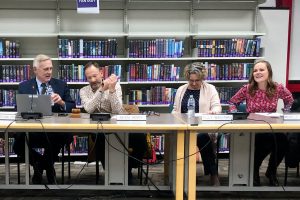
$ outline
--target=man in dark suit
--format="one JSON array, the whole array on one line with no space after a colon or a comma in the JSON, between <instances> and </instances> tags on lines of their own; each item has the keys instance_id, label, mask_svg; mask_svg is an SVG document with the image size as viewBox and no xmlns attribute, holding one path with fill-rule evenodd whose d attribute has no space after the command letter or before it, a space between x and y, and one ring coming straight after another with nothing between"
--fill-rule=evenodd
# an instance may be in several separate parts
<instances>
[{"instance_id":1,"label":"man in dark suit","mask_svg":"<svg viewBox=\"0 0 300 200\"><path fill-rule=\"evenodd\" d=\"M71 112L72 108L75 108L75 103L71 98L69 89L66 83L58 79L52 78L52 73L53 67L51 58L41 54L36 56L33 62L33 69L35 76L33 79L20 83L18 93L21 94L46 94L51 95L51 98L54 104L52 107L52 112ZM32 179L32 184L41 184L43 171L45 168L48 181L49 184L55 184L55 177L54 162L64 144L71 144L72 139L72 135L65 133L48 134L46 133L29 133L29 153L30 164L33 166L34 172ZM15 135L15 141L13 149L23 160L25 155L24 151L25 147L25 133L19 133ZM42 154L34 150L34 148L44 148L44 153ZM51 94L50 92L51 87Z\"/></svg>"}]
</instances>

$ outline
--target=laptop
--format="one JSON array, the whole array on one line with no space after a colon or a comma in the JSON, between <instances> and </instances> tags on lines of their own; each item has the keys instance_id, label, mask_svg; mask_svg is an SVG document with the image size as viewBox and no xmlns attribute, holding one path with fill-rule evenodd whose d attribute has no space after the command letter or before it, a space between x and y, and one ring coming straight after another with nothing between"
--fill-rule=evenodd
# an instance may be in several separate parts
<instances>
[{"instance_id":1,"label":"laptop","mask_svg":"<svg viewBox=\"0 0 300 200\"><path fill-rule=\"evenodd\" d=\"M51 97L50 95L46 95L28 94L17 94L16 96L17 112L18 116L21 116L21 113L24 112L37 112L42 113L43 116L51 116L52 114Z\"/></svg>"}]
</instances>

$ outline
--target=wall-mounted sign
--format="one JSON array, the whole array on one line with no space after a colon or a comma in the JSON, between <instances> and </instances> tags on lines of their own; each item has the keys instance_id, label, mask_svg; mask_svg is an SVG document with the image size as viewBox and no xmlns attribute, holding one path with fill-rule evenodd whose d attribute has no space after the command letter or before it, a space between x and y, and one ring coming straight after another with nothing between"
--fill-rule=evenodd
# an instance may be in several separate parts
<instances>
[{"instance_id":1,"label":"wall-mounted sign","mask_svg":"<svg viewBox=\"0 0 300 200\"><path fill-rule=\"evenodd\" d=\"M96 14L100 13L99 4L99 0L77 0L77 13L95 14Z\"/></svg>"}]
</instances>

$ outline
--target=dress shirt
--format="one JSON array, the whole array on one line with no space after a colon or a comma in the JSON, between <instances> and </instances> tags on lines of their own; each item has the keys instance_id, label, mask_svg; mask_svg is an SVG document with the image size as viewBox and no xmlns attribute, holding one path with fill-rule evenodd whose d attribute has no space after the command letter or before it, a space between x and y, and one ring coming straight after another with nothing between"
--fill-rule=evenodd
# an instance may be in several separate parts
<instances>
[{"instance_id":1,"label":"dress shirt","mask_svg":"<svg viewBox=\"0 0 300 200\"><path fill-rule=\"evenodd\" d=\"M81 102L86 112L91 113L104 112L108 113L117 114L124 113L124 110L122 104L122 92L121 87L119 83L117 83L115 88L116 88L115 92L111 93L107 90L103 92L98 91L93 91L90 85L84 87L80 89L80 94Z\"/></svg>"}]
</instances>

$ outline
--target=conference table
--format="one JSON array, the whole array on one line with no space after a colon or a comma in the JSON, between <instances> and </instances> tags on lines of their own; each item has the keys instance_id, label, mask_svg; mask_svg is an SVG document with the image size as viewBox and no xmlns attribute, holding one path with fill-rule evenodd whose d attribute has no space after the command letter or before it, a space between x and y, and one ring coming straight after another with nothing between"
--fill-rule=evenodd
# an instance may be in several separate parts
<instances>
[{"instance_id":1,"label":"conference table","mask_svg":"<svg viewBox=\"0 0 300 200\"><path fill-rule=\"evenodd\" d=\"M184 196L183 186L184 182L184 159L182 159L184 155L184 136L187 129L187 125L183 120L181 114L175 115L171 114L149 115L146 121L118 121L114 116L108 121L91 121L91 120L88 114L82 113L80 118L70 118L69 116L61 117L56 114L52 116L37 120L30 120L16 119L15 121L9 120L0 120L0 131L5 133L5 184L0 185L0 189L42 189L46 187L42 185L30 185L29 168L29 158L27 145L25 145L25 184L10 184L10 180L8 146L8 142L9 132L26 132L27 135L30 132L46 132L49 134L57 134L62 132L79 133L90 133L101 132L108 133L117 132L126 144L126 137L127 133L140 132L156 132L169 134L172 142L170 146L170 166L169 185L162 189L172 190L177 200L182 200ZM113 150L109 155L111 163L105 170L105 185L72 185L71 189L109 189L116 190L141 189L148 190L149 186L132 186L128 185L128 171L120 168L124 167L119 163L123 162L116 163L117 158L121 155ZM67 185L47 185L51 189L69 188ZM115 182L120 180L121 184L111 184L111 182ZM155 189L154 187L150 187L150 189ZM113 170L110 169L112 166Z\"/></svg>"},{"instance_id":2,"label":"conference table","mask_svg":"<svg viewBox=\"0 0 300 200\"><path fill-rule=\"evenodd\" d=\"M117 132L120 136L125 135L130 132L164 132L171 138L169 154L170 154L169 162L171 163L169 173L169 185L162 189L172 190L177 200L181 200L186 195L189 200L196 200L196 190L213 190L217 191L228 190L232 191L263 190L282 191L282 187L253 187L253 180L254 142L255 133L260 132L300 132L300 125L299 121L284 121L281 116L277 118L253 114L249 116L247 120L219 121L202 121L201 118L189 118L184 114L164 114L147 116L147 121L119 121L113 116L110 121L97 122L90 119L88 114L81 114L81 118L59 117L55 115L51 117L46 117L40 120L30 120L26 121L19 119L15 121L5 120L0 120L0 131L5 132L5 148L8 147L8 132L41 132L45 131L51 134L57 134L57 132L85 133L98 132ZM211 187L202 187L200 188L196 186L196 135L201 132L204 133L231 133L230 139L229 186ZM5 184L0 185L0 189L42 189L46 187L39 185L31 185L29 179L29 164L28 148L25 148L26 152L25 162L26 166L25 175L25 184L20 185L14 184L10 184L9 175L9 157L7 149L5 152ZM69 189L111 189L115 190L144 189L148 190L148 186L129 186L126 180L126 169L122 176L125 177L123 184L119 185L111 185L110 180L115 178L114 173L119 174L116 170L106 176L104 185L74 185ZM54 186L49 185L49 189L60 189L66 187L66 185ZM295 187L294 189L286 188L286 190L300 190Z\"/></svg>"},{"instance_id":3,"label":"conference table","mask_svg":"<svg viewBox=\"0 0 300 200\"><path fill-rule=\"evenodd\" d=\"M281 186L277 187L257 187L253 186L254 146L255 133L266 132L282 132L286 133L291 132L300 132L300 121L284 121L282 116L278 115L257 113L251 113L246 120L220 121L203 121L197 117L193 119L183 118L188 125L188 130L189 134L186 135L185 142L185 146L186 150L185 155L189 159L185 164L185 171L186 175L185 182L185 191L189 199L196 199L196 191L300 191L299 187L285 187ZM188 156L194 154L196 145L196 137L197 133L230 133L229 177L229 186L209 187L196 187L196 160L195 156Z\"/></svg>"}]
</instances>

